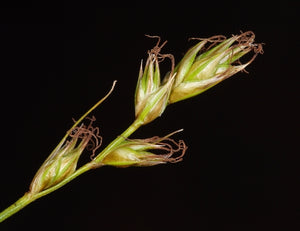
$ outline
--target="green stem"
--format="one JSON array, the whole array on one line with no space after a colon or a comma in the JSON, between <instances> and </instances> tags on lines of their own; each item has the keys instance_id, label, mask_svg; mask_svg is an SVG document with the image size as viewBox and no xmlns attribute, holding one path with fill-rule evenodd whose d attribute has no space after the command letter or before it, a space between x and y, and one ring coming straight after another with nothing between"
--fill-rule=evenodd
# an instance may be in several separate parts
<instances>
[{"instance_id":1,"label":"green stem","mask_svg":"<svg viewBox=\"0 0 300 231\"><path fill-rule=\"evenodd\" d=\"M96 166L102 163L100 162L114 149L122 142L123 142L125 138L129 137L132 133L136 131L139 127L143 125L143 123L138 117L125 131L109 144L101 153L97 155L93 161L92 160L91 164L94 162Z\"/></svg>"},{"instance_id":2,"label":"green stem","mask_svg":"<svg viewBox=\"0 0 300 231\"><path fill-rule=\"evenodd\" d=\"M128 137L139 128L142 124L141 120L137 119L119 136L114 140L100 153L97 156L94 160L84 165L77 170L71 175L62 181L55 185L38 193L34 194L29 192L27 193L17 201L6 209L0 213L0 223L17 212L22 209L29 204L37 199L46 195L58 189L74 179L85 172L94 168L101 166L101 160L120 144L124 139Z\"/></svg>"},{"instance_id":3,"label":"green stem","mask_svg":"<svg viewBox=\"0 0 300 231\"><path fill-rule=\"evenodd\" d=\"M19 211L29 204L37 199L46 195L56 190L69 182L78 176L91 169L90 163L88 163L80 168L76 171L70 176L52 187L35 194L33 194L29 192L25 193L20 199L0 213L0 223Z\"/></svg>"},{"instance_id":4,"label":"green stem","mask_svg":"<svg viewBox=\"0 0 300 231\"><path fill-rule=\"evenodd\" d=\"M4 221L6 219L14 214L20 210L33 201L33 199L29 193L25 193L21 198L10 206L0 213L0 222Z\"/></svg>"}]
</instances>

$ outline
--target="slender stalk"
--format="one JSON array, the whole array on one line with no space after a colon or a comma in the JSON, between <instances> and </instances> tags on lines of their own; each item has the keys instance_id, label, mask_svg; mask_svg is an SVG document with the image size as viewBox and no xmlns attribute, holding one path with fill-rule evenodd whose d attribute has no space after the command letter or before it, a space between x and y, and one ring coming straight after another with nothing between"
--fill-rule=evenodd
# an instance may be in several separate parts
<instances>
[{"instance_id":1,"label":"slender stalk","mask_svg":"<svg viewBox=\"0 0 300 231\"><path fill-rule=\"evenodd\" d=\"M20 199L11 205L3 211L0 214L0 222L4 221L6 219L16 213L30 203L34 200L29 193L25 193Z\"/></svg>"},{"instance_id":2,"label":"slender stalk","mask_svg":"<svg viewBox=\"0 0 300 231\"><path fill-rule=\"evenodd\" d=\"M21 198L0 213L0 223L11 216L19 211L29 204L36 200L37 199L46 195L56 190L69 182L78 176L91 169L89 165L87 164L80 168L70 176L61 182L54 186L39 193L35 194L29 193L31 192L26 192Z\"/></svg>"},{"instance_id":3,"label":"slender stalk","mask_svg":"<svg viewBox=\"0 0 300 231\"><path fill-rule=\"evenodd\" d=\"M94 162L97 166L100 162L101 165L101 161L115 148L126 138L128 137L134 132L141 126L143 125L143 122L138 117L125 131L109 144L101 153L97 155L93 161L89 163L91 164Z\"/></svg>"}]
</instances>

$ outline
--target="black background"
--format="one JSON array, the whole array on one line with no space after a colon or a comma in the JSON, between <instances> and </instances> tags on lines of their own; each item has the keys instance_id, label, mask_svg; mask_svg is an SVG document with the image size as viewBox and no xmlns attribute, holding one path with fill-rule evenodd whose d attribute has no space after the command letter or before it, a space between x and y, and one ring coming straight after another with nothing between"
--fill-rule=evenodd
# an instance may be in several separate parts
<instances>
[{"instance_id":1,"label":"black background","mask_svg":"<svg viewBox=\"0 0 300 231\"><path fill-rule=\"evenodd\" d=\"M25 193L35 172L72 124L72 118L78 118L109 90L114 79L119 81L111 97L94 111L105 145L127 128L134 118L133 99L140 61L147 58L147 51L156 43L143 34L160 35L163 40L169 40L162 52L173 53L177 62L193 43L187 39L191 37L208 37L219 34L228 36L249 30L255 31L257 42L263 42L265 54L260 56L247 68L249 74L239 73L197 97L169 106L161 118L138 130L132 137L145 138L157 135L162 136L183 127L185 132L176 135L175 139L184 139L189 147L183 162L144 168L130 168L122 169L107 167L88 172L57 191L33 203L1 224L0 230L126 230L299 230L300 224L299 175L299 160L296 145L299 140L299 125L297 111L299 104L298 88L299 84L299 28L296 24L297 1L285 1L281 4L264 5L247 2L234 3L210 1L180 6L173 8L153 2L139 7L123 8L91 7L74 9L67 5L59 7L43 6L35 8L35 4L26 6L2 8L0 33L1 39L1 122L2 132L0 162L1 189L0 194L0 209L4 209ZM88 161L89 153L85 153L80 162ZM167 61L161 71L170 67Z\"/></svg>"}]
</instances>

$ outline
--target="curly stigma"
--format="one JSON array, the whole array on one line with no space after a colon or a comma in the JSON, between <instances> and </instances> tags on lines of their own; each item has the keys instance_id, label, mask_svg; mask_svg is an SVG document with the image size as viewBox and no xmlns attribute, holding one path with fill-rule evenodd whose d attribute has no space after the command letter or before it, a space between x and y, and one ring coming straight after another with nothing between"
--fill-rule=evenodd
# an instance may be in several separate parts
<instances>
[{"instance_id":1,"label":"curly stigma","mask_svg":"<svg viewBox=\"0 0 300 231\"><path fill-rule=\"evenodd\" d=\"M102 142L102 138L99 134L99 127L94 127L92 126L93 122L97 119L93 116L91 118L89 117L84 118L90 120L90 122L88 125L82 124L81 126L77 126L72 129L69 132L69 136L73 138L72 139L71 141L67 141L67 143L69 143L73 140L81 139L82 141L82 149L86 148L88 151L92 151L92 155L89 157L92 159L94 158L96 150L101 146Z\"/></svg>"},{"instance_id":2,"label":"curly stigma","mask_svg":"<svg viewBox=\"0 0 300 231\"><path fill-rule=\"evenodd\" d=\"M168 138L175 133L176 133L182 130L178 130L178 131L172 133L165 137L154 136L154 137L149 138L145 139L141 139L131 140L132 144L136 143L137 145L140 144L149 145L149 150L152 150L153 155L149 155L146 159L152 160L158 160L163 162L166 163L166 162L175 163L182 161L182 157L184 156L187 149L187 147L184 141L180 139L177 143L174 139ZM174 155L179 154L176 156Z\"/></svg>"}]
</instances>

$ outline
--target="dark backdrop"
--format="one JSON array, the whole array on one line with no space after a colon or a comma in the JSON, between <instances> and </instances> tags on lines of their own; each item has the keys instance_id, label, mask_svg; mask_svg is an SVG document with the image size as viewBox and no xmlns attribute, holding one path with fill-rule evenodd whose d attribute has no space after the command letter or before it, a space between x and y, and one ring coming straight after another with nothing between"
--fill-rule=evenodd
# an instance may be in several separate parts
<instances>
[{"instance_id":1,"label":"dark backdrop","mask_svg":"<svg viewBox=\"0 0 300 231\"><path fill-rule=\"evenodd\" d=\"M97 119L105 145L123 131L134 119L133 99L140 61L147 58L147 50L152 48L155 42L143 34L158 35L168 42L163 51L174 54L176 60L180 59L184 53L193 43L188 41L188 37L207 37L219 34L228 36L249 30L256 32L256 41L265 43L264 52L247 69L250 74L240 73L194 98L169 106L161 118L142 128L131 137L145 138L157 135L161 136L183 127L185 132L175 135L177 139L184 139L189 147L183 161L179 163L143 168L133 168L121 169L106 167L86 173L59 190L33 203L0 225L0 230L128 230L215 230L272 230L298 230L300 210L299 197L299 173L296 143L299 139L299 127L297 109L299 105L298 89L299 85L299 36L296 24L296 1L286 1L280 5L265 6L249 2L233 3L215 1L174 8L162 7L157 3L150 3L139 8L116 8L92 7L85 9L76 9L45 6L37 8L28 6L1 9L1 100L2 132L0 162L1 189L0 194L0 209L4 209L27 191L35 172L72 124L72 118L78 118L108 91L113 81L118 80L117 86L109 99L93 112ZM86 153L80 162L87 161L90 154ZM169 63L167 62L161 71L167 70Z\"/></svg>"}]
</instances>

